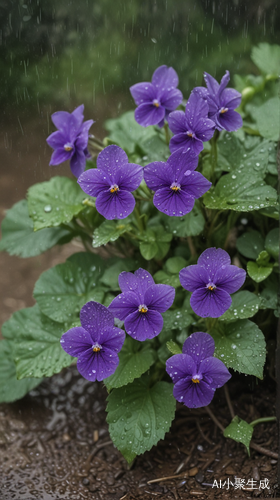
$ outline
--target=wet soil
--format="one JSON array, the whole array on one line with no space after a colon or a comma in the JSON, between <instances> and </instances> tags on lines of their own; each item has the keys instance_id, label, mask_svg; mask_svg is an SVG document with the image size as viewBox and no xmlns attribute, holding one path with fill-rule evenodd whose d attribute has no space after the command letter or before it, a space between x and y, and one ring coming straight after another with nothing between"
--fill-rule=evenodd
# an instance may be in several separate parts
<instances>
[{"instance_id":1,"label":"wet soil","mask_svg":"<svg viewBox=\"0 0 280 500\"><path fill-rule=\"evenodd\" d=\"M84 499L97 500L150 500L154 498L173 500L193 498L229 498L280 497L280 493L277 489L277 461L274 456L267 456L252 449L250 459L243 445L225 438L204 409L193 411L178 405L176 419L165 439L150 451L137 458L130 469L110 439L106 422L106 391L102 384L93 384L81 378L74 366L45 381L22 400L8 405L0 405L0 500L80 500ZM24 121L19 117L6 124L1 145L0 215L2 219L5 210L24 197L28 187L36 182L46 180L55 174L69 176L69 167L65 165L54 171L48 167L50 151L45 144L45 139L49 132L46 115L35 121L31 118ZM34 304L32 293L35 281L44 270L65 260L70 254L80 250L74 243L61 248L57 247L37 257L23 260L0 252L0 267L1 271L0 290L1 299L0 324L7 320L14 311ZM236 377L228 384L236 414L248 421L261 417L275 415L275 404L276 394L274 382L268 377L251 391L251 378ZM276 423L257 425L254 432L254 442L277 454ZM224 394L220 388L211 409L223 426L227 426L231 419ZM236 478L255 481L253 490L240 490L231 485ZM259 489L260 480L267 479L269 488Z\"/></svg>"},{"instance_id":2,"label":"wet soil","mask_svg":"<svg viewBox=\"0 0 280 500\"><path fill-rule=\"evenodd\" d=\"M110 439L106 422L106 391L101 383L91 383L81 377L74 366L45 381L22 400L8 405L0 405L0 482L1 500L81 500L85 499L98 500L149 500L153 498L176 500L192 498L210 499L219 498L268 498L277 496L276 474L277 460L251 449L250 459L243 445L223 437L221 432L204 409L190 410L182 405L178 406L176 418L169 433L157 446L136 459L130 468ZM256 391L251 391L243 377L229 384L234 410L240 417L250 421L261 416L269 416L274 413L275 394L273 385L261 384ZM255 427L254 442L277 454L276 433L276 424L262 424ZM229 422L230 416L223 390L221 388L210 407L215 415L225 427ZM230 484L235 482L235 478L245 479L244 485L250 480L246 490L238 490ZM259 489L260 481L266 479L269 488Z\"/></svg>"}]
</instances>

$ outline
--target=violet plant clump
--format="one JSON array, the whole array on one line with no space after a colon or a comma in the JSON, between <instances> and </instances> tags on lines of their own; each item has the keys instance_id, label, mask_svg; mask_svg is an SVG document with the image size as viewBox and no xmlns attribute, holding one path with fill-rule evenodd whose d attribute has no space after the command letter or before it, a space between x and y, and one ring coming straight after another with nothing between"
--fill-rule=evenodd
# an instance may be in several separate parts
<instances>
[{"instance_id":1,"label":"violet plant clump","mask_svg":"<svg viewBox=\"0 0 280 500\"><path fill-rule=\"evenodd\" d=\"M220 84L208 73L204 75L207 87L196 87L187 98L186 109L182 111L182 94L178 87L178 76L173 68L163 65L156 69L150 82L135 83L130 89L136 103L135 120L146 129L142 136L133 132L134 110L110 121L110 134L102 141L89 139L89 129L94 120L84 122L83 105L71 112L59 111L51 117L57 129L46 140L54 150L50 165L56 165L68 159L75 178L57 176L31 187L26 200L20 201L9 210L2 224L1 250L25 257L37 255L57 244L64 244L76 238L84 250L71 255L66 261L42 273L34 287L35 306L17 311L3 326L3 339L0 343L0 360L3 364L1 401L14 401L41 382L42 377L50 376L75 363L81 375L91 381L103 381L108 390L107 419L112 440L128 462L157 443L169 429L174 416L177 402L191 408L208 407L218 390L237 372L262 379L271 372L265 368L267 342L275 342L279 266L278 213L275 129L269 119L277 91L273 86L278 74L267 76L261 65L257 85L246 89L245 79L239 78L238 90L227 88L229 73L225 72ZM233 439L240 440L229 420L228 432Z\"/></svg>"}]
</instances>

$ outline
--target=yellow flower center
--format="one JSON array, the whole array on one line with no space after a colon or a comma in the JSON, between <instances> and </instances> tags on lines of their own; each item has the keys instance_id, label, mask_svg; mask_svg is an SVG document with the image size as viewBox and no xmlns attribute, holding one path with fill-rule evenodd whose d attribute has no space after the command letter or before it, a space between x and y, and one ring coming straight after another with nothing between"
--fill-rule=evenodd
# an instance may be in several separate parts
<instances>
[{"instance_id":1,"label":"yellow flower center","mask_svg":"<svg viewBox=\"0 0 280 500\"><path fill-rule=\"evenodd\" d=\"M179 183L173 182L170 187L170 189L176 192L182 189L181 188L181 187Z\"/></svg>"},{"instance_id":2,"label":"yellow flower center","mask_svg":"<svg viewBox=\"0 0 280 500\"><path fill-rule=\"evenodd\" d=\"M157 99L154 99L153 101L153 105L157 108L161 107L160 106L160 104Z\"/></svg>"},{"instance_id":3,"label":"yellow flower center","mask_svg":"<svg viewBox=\"0 0 280 500\"><path fill-rule=\"evenodd\" d=\"M114 193L118 191L119 189L120 188L116 185L112 186L110 189L110 193Z\"/></svg>"},{"instance_id":4,"label":"yellow flower center","mask_svg":"<svg viewBox=\"0 0 280 500\"><path fill-rule=\"evenodd\" d=\"M68 152L72 150L73 148L73 147L69 145L65 145L64 148L64 150Z\"/></svg>"},{"instance_id":5,"label":"yellow flower center","mask_svg":"<svg viewBox=\"0 0 280 500\"><path fill-rule=\"evenodd\" d=\"M194 134L191 132L187 132L187 134L189 137L193 137Z\"/></svg>"},{"instance_id":6,"label":"yellow flower center","mask_svg":"<svg viewBox=\"0 0 280 500\"><path fill-rule=\"evenodd\" d=\"M228 110L228 108L222 108L220 111L221 114L223 114L227 112Z\"/></svg>"},{"instance_id":7,"label":"yellow flower center","mask_svg":"<svg viewBox=\"0 0 280 500\"><path fill-rule=\"evenodd\" d=\"M146 313L148 310L147 306L145 305L140 305L138 309L140 313Z\"/></svg>"},{"instance_id":8,"label":"yellow flower center","mask_svg":"<svg viewBox=\"0 0 280 500\"><path fill-rule=\"evenodd\" d=\"M213 291L215 287L211 285L210 286L209 284L208 289L212 291L212 289Z\"/></svg>"},{"instance_id":9,"label":"yellow flower center","mask_svg":"<svg viewBox=\"0 0 280 500\"><path fill-rule=\"evenodd\" d=\"M201 382L199 380L199 379L196 378L192 378L192 382L197 383Z\"/></svg>"}]
</instances>

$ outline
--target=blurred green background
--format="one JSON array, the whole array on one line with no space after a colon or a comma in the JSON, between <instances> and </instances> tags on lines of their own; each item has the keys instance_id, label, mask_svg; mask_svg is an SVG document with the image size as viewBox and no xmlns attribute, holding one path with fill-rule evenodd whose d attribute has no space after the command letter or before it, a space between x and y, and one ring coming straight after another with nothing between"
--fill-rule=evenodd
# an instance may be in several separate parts
<instances>
[{"instance_id":1,"label":"blurred green background","mask_svg":"<svg viewBox=\"0 0 280 500\"><path fill-rule=\"evenodd\" d=\"M3 110L26 109L29 113L47 104L51 111L64 108L70 111L82 102L90 109L93 119L101 112L103 118L109 118L134 106L128 86L141 81L150 81L153 71L162 64L175 67L180 79L179 86L186 99L194 86L203 84L203 70L220 79L227 68L233 74L255 73L256 69L250 58L251 47L263 41L276 43L280 29L280 5L271 0L219 0L98 0L1 0L0 6L0 104Z\"/></svg>"}]
</instances>

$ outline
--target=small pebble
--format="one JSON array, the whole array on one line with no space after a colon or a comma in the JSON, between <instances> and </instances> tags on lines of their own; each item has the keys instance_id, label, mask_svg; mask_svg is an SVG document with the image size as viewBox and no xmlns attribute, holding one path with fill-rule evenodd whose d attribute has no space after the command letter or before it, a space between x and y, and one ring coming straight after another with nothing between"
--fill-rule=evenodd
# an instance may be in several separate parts
<instances>
[{"instance_id":1,"label":"small pebble","mask_svg":"<svg viewBox=\"0 0 280 500\"><path fill-rule=\"evenodd\" d=\"M260 480L260 476L258 467L257 466L253 466L252 471L252 477L254 480L258 481Z\"/></svg>"},{"instance_id":2,"label":"small pebble","mask_svg":"<svg viewBox=\"0 0 280 500\"><path fill-rule=\"evenodd\" d=\"M266 472L267 472L271 471L272 467L270 464L268 464L264 465L262 468L261 466L261 471Z\"/></svg>"},{"instance_id":3,"label":"small pebble","mask_svg":"<svg viewBox=\"0 0 280 500\"><path fill-rule=\"evenodd\" d=\"M229 466L229 468L228 466L225 470L225 473L229 475L235 475L236 473L235 469L233 469L233 468Z\"/></svg>"},{"instance_id":4,"label":"small pebble","mask_svg":"<svg viewBox=\"0 0 280 500\"><path fill-rule=\"evenodd\" d=\"M204 480L204 475L200 470L195 476L195 478L198 483L202 483Z\"/></svg>"},{"instance_id":5,"label":"small pebble","mask_svg":"<svg viewBox=\"0 0 280 500\"><path fill-rule=\"evenodd\" d=\"M63 442L67 442L71 440L71 438L69 434L68 433L64 433L62 437Z\"/></svg>"},{"instance_id":6,"label":"small pebble","mask_svg":"<svg viewBox=\"0 0 280 500\"><path fill-rule=\"evenodd\" d=\"M82 481L83 485L87 486L88 484L89 486L90 481L86 478L85 477Z\"/></svg>"},{"instance_id":7,"label":"small pebble","mask_svg":"<svg viewBox=\"0 0 280 500\"><path fill-rule=\"evenodd\" d=\"M188 472L189 476L192 477L196 475L199 471L197 467L195 467L191 468Z\"/></svg>"},{"instance_id":8,"label":"small pebble","mask_svg":"<svg viewBox=\"0 0 280 500\"><path fill-rule=\"evenodd\" d=\"M269 462L273 465L277 464L277 460L273 459Z\"/></svg>"},{"instance_id":9,"label":"small pebble","mask_svg":"<svg viewBox=\"0 0 280 500\"><path fill-rule=\"evenodd\" d=\"M189 493L191 495L200 496L204 494L205 493L195 490L190 490Z\"/></svg>"}]
</instances>

